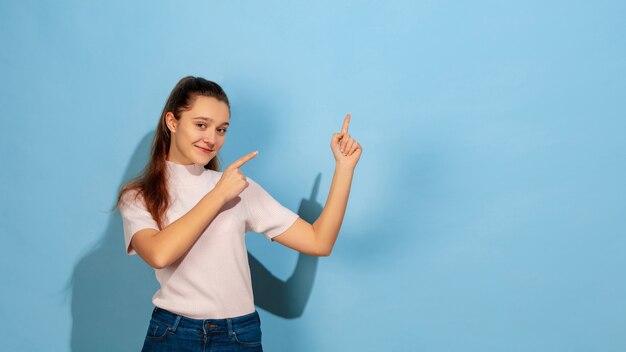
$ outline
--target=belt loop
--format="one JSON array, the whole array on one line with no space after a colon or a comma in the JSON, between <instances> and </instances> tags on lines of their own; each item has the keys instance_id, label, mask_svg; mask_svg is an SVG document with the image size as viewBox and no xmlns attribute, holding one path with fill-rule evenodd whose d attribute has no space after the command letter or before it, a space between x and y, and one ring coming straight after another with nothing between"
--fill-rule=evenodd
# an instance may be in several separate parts
<instances>
[{"instance_id":1,"label":"belt loop","mask_svg":"<svg viewBox=\"0 0 626 352\"><path fill-rule=\"evenodd\" d=\"M226 319L228 334L229 337L233 335L232 323L232 319L228 318Z\"/></svg>"},{"instance_id":2,"label":"belt loop","mask_svg":"<svg viewBox=\"0 0 626 352\"><path fill-rule=\"evenodd\" d=\"M176 315L176 318L173 325L170 328L171 331L175 333L180 321L182 317L181 315Z\"/></svg>"}]
</instances>

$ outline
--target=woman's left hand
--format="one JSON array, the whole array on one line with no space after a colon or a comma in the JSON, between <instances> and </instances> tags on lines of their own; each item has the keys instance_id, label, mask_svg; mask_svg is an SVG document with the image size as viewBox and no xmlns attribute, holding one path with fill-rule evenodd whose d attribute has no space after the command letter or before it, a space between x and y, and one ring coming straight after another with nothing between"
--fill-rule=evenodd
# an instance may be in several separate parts
<instances>
[{"instance_id":1,"label":"woman's left hand","mask_svg":"<svg viewBox=\"0 0 626 352\"><path fill-rule=\"evenodd\" d=\"M341 132L333 134L331 142L331 149L335 158L337 165L347 166L353 168L355 168L359 160L362 153L362 146L348 134L348 128L351 115L347 114L344 120Z\"/></svg>"}]
</instances>

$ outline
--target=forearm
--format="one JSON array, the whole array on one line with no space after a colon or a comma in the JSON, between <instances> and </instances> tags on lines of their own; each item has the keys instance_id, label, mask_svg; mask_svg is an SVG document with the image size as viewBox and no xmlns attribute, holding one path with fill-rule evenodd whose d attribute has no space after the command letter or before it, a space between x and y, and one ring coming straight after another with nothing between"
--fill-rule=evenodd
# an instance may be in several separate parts
<instances>
[{"instance_id":1,"label":"forearm","mask_svg":"<svg viewBox=\"0 0 626 352\"><path fill-rule=\"evenodd\" d=\"M217 215L224 204L223 196L213 190L205 195L196 205L184 215L154 235L153 246L155 261L161 268L169 265L176 261L188 251L207 227Z\"/></svg>"},{"instance_id":2,"label":"forearm","mask_svg":"<svg viewBox=\"0 0 626 352\"><path fill-rule=\"evenodd\" d=\"M319 245L322 253L326 253L330 254L338 235L345 214L354 172L354 168L337 163L335 169L328 197L322 212L316 221L312 224L316 237L316 241Z\"/></svg>"}]
</instances>

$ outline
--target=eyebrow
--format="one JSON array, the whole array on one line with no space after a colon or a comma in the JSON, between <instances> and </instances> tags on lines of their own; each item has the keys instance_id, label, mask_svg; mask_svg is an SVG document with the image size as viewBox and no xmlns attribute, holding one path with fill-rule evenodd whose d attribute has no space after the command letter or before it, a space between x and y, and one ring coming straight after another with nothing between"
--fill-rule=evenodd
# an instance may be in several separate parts
<instances>
[{"instance_id":1,"label":"eyebrow","mask_svg":"<svg viewBox=\"0 0 626 352\"><path fill-rule=\"evenodd\" d=\"M193 119L198 119L206 121L211 121L212 123L213 119L209 117L205 117L199 116L197 117L193 117ZM223 123L221 124L223 125L229 125L229 122L225 122Z\"/></svg>"}]
</instances>

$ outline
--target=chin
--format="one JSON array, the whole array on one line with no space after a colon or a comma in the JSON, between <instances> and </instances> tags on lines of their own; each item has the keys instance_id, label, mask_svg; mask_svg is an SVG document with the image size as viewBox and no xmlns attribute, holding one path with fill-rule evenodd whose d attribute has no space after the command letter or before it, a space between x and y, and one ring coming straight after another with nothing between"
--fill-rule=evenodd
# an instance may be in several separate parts
<instances>
[{"instance_id":1,"label":"chin","mask_svg":"<svg viewBox=\"0 0 626 352\"><path fill-rule=\"evenodd\" d=\"M197 151L194 152L196 153L191 154L189 159L195 164L201 164L206 165L213 157L213 155L207 154Z\"/></svg>"},{"instance_id":2,"label":"chin","mask_svg":"<svg viewBox=\"0 0 626 352\"><path fill-rule=\"evenodd\" d=\"M193 161L195 164L199 164L204 165L208 164L212 158L208 157L210 158L198 158Z\"/></svg>"},{"instance_id":3,"label":"chin","mask_svg":"<svg viewBox=\"0 0 626 352\"><path fill-rule=\"evenodd\" d=\"M197 157L194 161L194 163L199 164L205 165L209 163L214 157L216 155L209 155L211 156Z\"/></svg>"}]
</instances>

